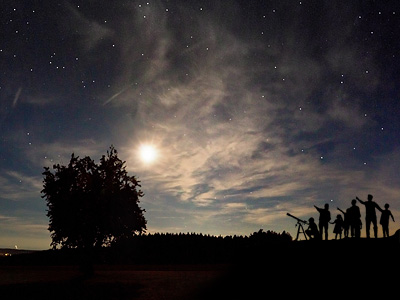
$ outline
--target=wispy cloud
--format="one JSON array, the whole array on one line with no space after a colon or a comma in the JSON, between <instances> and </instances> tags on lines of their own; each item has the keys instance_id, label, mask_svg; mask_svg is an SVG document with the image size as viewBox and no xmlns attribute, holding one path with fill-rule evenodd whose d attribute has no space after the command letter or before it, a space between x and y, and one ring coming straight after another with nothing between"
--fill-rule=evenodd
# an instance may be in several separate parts
<instances>
[{"instance_id":1,"label":"wispy cloud","mask_svg":"<svg viewBox=\"0 0 400 300\"><path fill-rule=\"evenodd\" d=\"M101 24L97 21L88 17L83 13L75 6L67 2L65 2L69 13L67 18L65 16L64 24L69 30L69 34L75 35L79 35L78 41L80 41L83 49L87 52L94 50L100 43L104 42L104 40L113 36L113 32L105 23ZM66 27L62 29L67 30Z\"/></svg>"},{"instance_id":2,"label":"wispy cloud","mask_svg":"<svg viewBox=\"0 0 400 300\"><path fill-rule=\"evenodd\" d=\"M16 93L13 100L12 106L14 107L18 104L17 103L22 91L22 87L19 87L19 88Z\"/></svg>"},{"instance_id":3,"label":"wispy cloud","mask_svg":"<svg viewBox=\"0 0 400 300\"><path fill-rule=\"evenodd\" d=\"M105 143L97 141L93 139L72 140L60 139L50 143L42 142L37 142L31 147L26 148L25 156L35 167L51 167L55 164L68 164L73 153L77 156L81 157L88 156L97 161L100 159L101 155L105 154L110 146Z\"/></svg>"},{"instance_id":4,"label":"wispy cloud","mask_svg":"<svg viewBox=\"0 0 400 300\"><path fill-rule=\"evenodd\" d=\"M0 218L0 223L1 227L0 232L0 247L5 248L12 248L16 246L20 249L35 249L33 250L48 249L51 243L50 235L47 229L48 227L46 220L43 218L32 218L32 214L18 214L17 216Z\"/></svg>"},{"instance_id":5,"label":"wispy cloud","mask_svg":"<svg viewBox=\"0 0 400 300\"><path fill-rule=\"evenodd\" d=\"M1 176L0 174L0 188L1 198L15 201L24 200L28 198L35 198L39 196L42 186L42 182L40 177L36 176L28 176L22 173L14 171L3 171Z\"/></svg>"},{"instance_id":6,"label":"wispy cloud","mask_svg":"<svg viewBox=\"0 0 400 300\"><path fill-rule=\"evenodd\" d=\"M373 185L373 179L365 176L366 172L377 176L376 171L368 166L349 166L345 163L352 156L349 140L363 130L372 126L365 117L360 101L345 87L335 90L342 80L345 84L347 71L342 73L338 70L346 65L340 58L357 56L357 51L351 44L344 53L327 51L321 56L310 56L309 45L304 41L296 40L296 29L283 37L283 43L293 43L296 47L282 54L274 48L260 49L258 44L234 34L229 28L219 24L206 25L213 21L205 17L181 33L187 40L188 47L176 57L172 51L182 37L178 37L163 26L161 38L152 46L150 52L159 67L156 72L152 63L144 64L142 81L120 97L113 98L113 105L131 108L134 101L135 123L135 140L131 140L122 147L122 152L127 158L129 170L139 173L149 196L162 202L161 198L195 205L184 208L187 214L193 216L200 214L203 226L209 219L205 216L240 215L243 222L251 224L272 224L283 218L288 210L301 216L313 213L312 204L320 204L332 200L334 205L347 206L354 194ZM136 156L134 144L151 139L156 142L160 152L160 160L151 167L141 165ZM135 41L124 35L125 55L122 60L135 62L137 54L132 46ZM268 59L262 57L263 69L249 62L247 56L263 53ZM124 69L122 81L129 81L135 68L130 64ZM361 73L357 87L366 84ZM143 53L150 49L149 43L144 42ZM326 62L326 68L321 68L321 60ZM148 10L149 15L159 12ZM191 32L199 33L195 38ZM327 78L338 80L330 82ZM157 36L161 31L155 30Z\"/></svg>"}]
</instances>

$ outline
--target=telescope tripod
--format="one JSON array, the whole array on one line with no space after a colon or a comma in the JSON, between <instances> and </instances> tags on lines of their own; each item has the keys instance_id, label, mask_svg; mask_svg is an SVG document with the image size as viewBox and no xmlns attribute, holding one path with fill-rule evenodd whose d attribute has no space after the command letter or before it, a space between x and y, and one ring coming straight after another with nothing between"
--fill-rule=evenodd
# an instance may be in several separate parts
<instances>
[{"instance_id":1,"label":"telescope tripod","mask_svg":"<svg viewBox=\"0 0 400 300\"><path fill-rule=\"evenodd\" d=\"M296 225L294 226L298 227L297 235L295 240L297 241L299 237L300 233L302 233L307 241L308 239L303 226L301 223L301 222L298 221Z\"/></svg>"}]
</instances>

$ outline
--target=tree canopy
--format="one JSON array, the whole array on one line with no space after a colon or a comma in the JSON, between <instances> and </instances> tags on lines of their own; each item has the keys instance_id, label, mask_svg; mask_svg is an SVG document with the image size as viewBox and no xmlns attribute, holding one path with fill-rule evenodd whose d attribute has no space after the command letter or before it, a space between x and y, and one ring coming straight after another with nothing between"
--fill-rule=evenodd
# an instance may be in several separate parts
<instances>
[{"instance_id":1,"label":"tree canopy","mask_svg":"<svg viewBox=\"0 0 400 300\"><path fill-rule=\"evenodd\" d=\"M126 170L125 162L118 158L117 151L112 145L107 153L101 157L98 165L88 156L80 158L72 154L68 166L57 164L53 166L54 174L49 167L45 167L43 184L42 197L46 199L48 208L47 213L52 241L51 245L54 249L58 246L70 248L83 248L104 246L123 238L128 238L145 231L147 222L142 214L146 211L139 207L140 198L144 195L140 188L140 182L133 176L129 176Z\"/></svg>"}]
</instances>

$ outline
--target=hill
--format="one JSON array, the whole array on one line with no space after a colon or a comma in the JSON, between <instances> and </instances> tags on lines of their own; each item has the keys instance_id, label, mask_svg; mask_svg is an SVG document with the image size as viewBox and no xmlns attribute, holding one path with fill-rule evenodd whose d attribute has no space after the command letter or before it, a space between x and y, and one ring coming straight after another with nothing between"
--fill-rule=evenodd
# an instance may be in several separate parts
<instances>
[{"instance_id":1,"label":"hill","mask_svg":"<svg viewBox=\"0 0 400 300\"><path fill-rule=\"evenodd\" d=\"M0 248L0 257L9 256L17 255L22 254L27 254L37 252L37 250L26 250L20 249L4 248Z\"/></svg>"},{"instance_id":2,"label":"hill","mask_svg":"<svg viewBox=\"0 0 400 300\"><path fill-rule=\"evenodd\" d=\"M380 255L384 257L399 250L400 242L400 229L390 238L366 239L367 238L321 241L312 240L304 241L292 241L290 235L261 230L248 236L212 236L192 233L184 234L153 234L137 236L128 240L121 241L111 247L95 249L89 253L74 249L47 250L39 251L8 249L0 249L0 264L37 265L78 265L82 259L91 261L95 264L126 264L130 265L147 264L242 264L249 262L257 264L268 261L274 256L284 262L290 262L294 264L298 261L305 260L311 262L316 259L321 260L330 260L335 259L346 261L350 257L349 253L353 253L359 258L374 252L375 257ZM6 253L12 257L4 257Z\"/></svg>"},{"instance_id":3,"label":"hill","mask_svg":"<svg viewBox=\"0 0 400 300\"><path fill-rule=\"evenodd\" d=\"M159 235L144 237L135 241L131 241L117 247L102 249L92 258L96 271L94 277L88 278L81 277L76 265L89 256L75 250L55 250L41 251L0 258L0 269L5 275L5 281L0 283L0 292L4 295L15 296L18 292L32 299L49 299L56 294L59 299L84 299L88 297L100 299L211 299L253 299L273 297L327 298L359 298L375 296L388 297L397 291L397 274L400 269L400 230L389 239L374 239L315 241L285 241L268 239L267 234L261 231L249 237L223 238L194 235ZM130 255L140 255L133 260ZM131 248L141 245L142 249Z\"/></svg>"}]
</instances>

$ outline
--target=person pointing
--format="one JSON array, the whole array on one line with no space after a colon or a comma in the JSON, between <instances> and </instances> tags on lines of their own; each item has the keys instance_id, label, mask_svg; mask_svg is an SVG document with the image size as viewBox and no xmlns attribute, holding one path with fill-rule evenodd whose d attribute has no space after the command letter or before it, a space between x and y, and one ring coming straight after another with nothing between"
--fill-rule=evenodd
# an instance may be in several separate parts
<instances>
[{"instance_id":1,"label":"person pointing","mask_svg":"<svg viewBox=\"0 0 400 300\"><path fill-rule=\"evenodd\" d=\"M377 221L376 213L375 209L377 209L381 212L383 211L376 202L372 201L373 197L370 193L368 196L368 201L364 201L360 199L357 196L356 198L361 204L365 205L366 211L366 215L365 219L366 223L366 232L367 238L370 238L370 227L372 221L374 232L374 237L377 238L377 230L378 232Z\"/></svg>"},{"instance_id":2,"label":"person pointing","mask_svg":"<svg viewBox=\"0 0 400 300\"><path fill-rule=\"evenodd\" d=\"M325 235L325 240L328 240L328 226L329 222L331 219L331 215L329 209L329 204L325 204L324 207L325 208L320 208L314 205L314 206L320 214L319 221L319 230L321 238L322 240L323 234L324 231Z\"/></svg>"}]
</instances>

